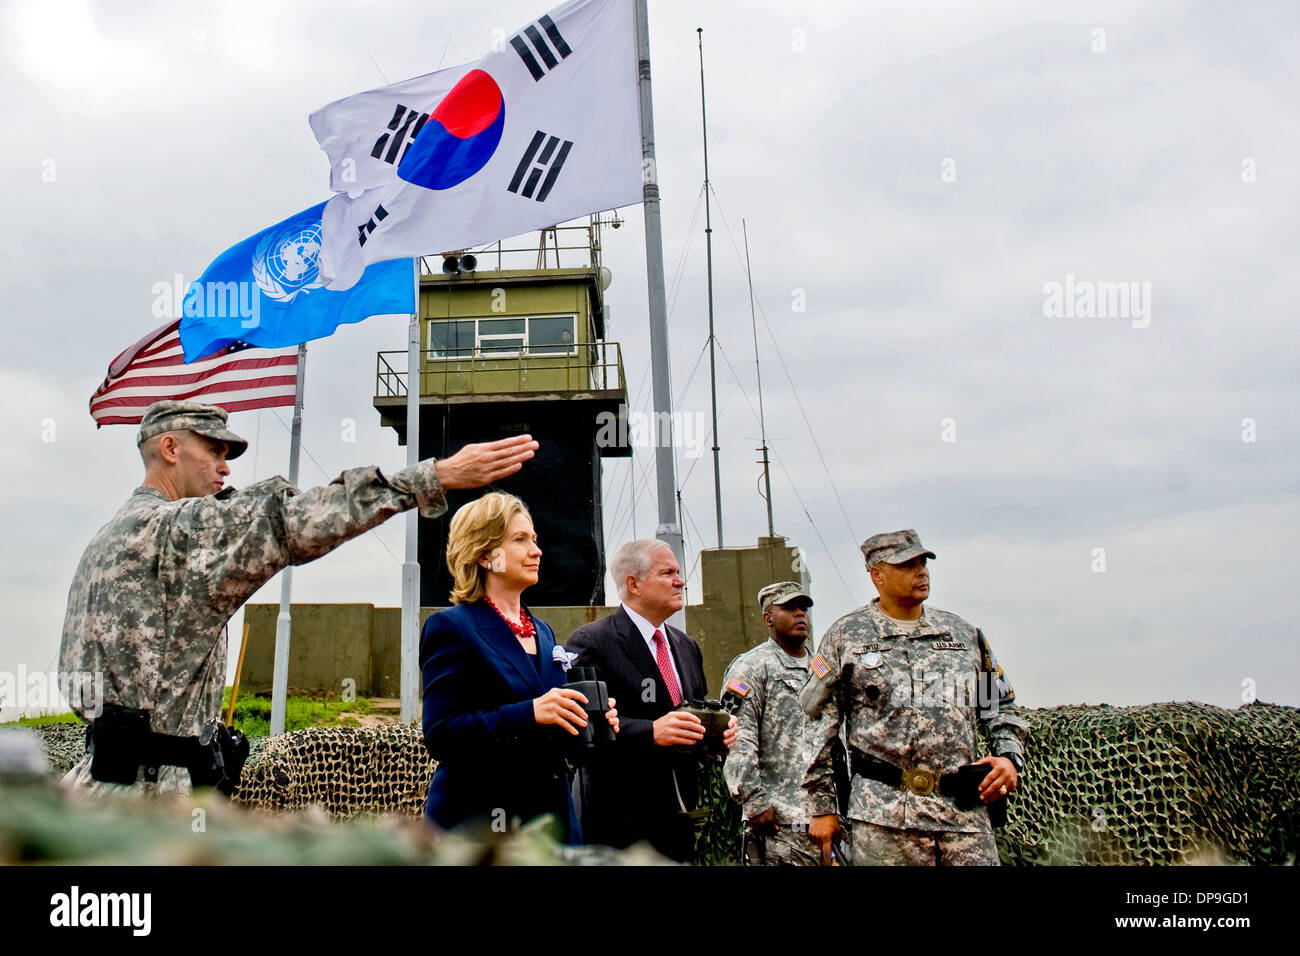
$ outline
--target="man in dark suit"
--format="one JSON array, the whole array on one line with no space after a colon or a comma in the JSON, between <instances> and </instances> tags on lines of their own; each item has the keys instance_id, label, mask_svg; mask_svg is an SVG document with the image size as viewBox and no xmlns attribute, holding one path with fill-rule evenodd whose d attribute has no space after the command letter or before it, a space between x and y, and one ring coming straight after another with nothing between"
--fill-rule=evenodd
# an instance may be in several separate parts
<instances>
[{"instance_id":1,"label":"man in dark suit","mask_svg":"<svg viewBox=\"0 0 1300 956\"><path fill-rule=\"evenodd\" d=\"M609 564L623 603L611 615L578 628L566 641L566 650L577 655L576 666L593 667L619 705L620 738L584 771L583 827L585 842L624 847L644 839L672 860L687 861L693 855L693 824L687 813L696 803L696 758L671 748L691 745L704 737L704 727L695 716L673 709L684 699L699 699L708 696L700 647L683 632L664 623L684 605L684 581L670 546L654 538L624 543ZM728 748L735 742L735 717L723 738Z\"/></svg>"}]
</instances>

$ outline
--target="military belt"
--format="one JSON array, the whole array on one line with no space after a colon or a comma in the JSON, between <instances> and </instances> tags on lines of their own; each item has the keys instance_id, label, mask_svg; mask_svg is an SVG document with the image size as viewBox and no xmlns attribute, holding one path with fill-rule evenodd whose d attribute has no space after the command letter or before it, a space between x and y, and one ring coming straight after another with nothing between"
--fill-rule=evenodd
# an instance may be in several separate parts
<instances>
[{"instance_id":1,"label":"military belt","mask_svg":"<svg viewBox=\"0 0 1300 956\"><path fill-rule=\"evenodd\" d=\"M874 757L854 748L850 748L851 761L850 768L852 774L874 780L899 789L907 789L919 797L936 793L950 797L958 796L959 775L955 773L939 774L923 768L909 767L902 768Z\"/></svg>"},{"instance_id":2,"label":"military belt","mask_svg":"<svg viewBox=\"0 0 1300 956\"><path fill-rule=\"evenodd\" d=\"M926 769L910 767L901 768L855 749L849 748L851 774L875 780L899 789L906 789L921 797L937 793L954 800L958 810L969 811L985 805L993 827L1000 828L1006 824L1008 798L1004 796L982 805L979 797L979 782L987 775L988 769L983 765L968 765L959 771L940 775Z\"/></svg>"},{"instance_id":3,"label":"military belt","mask_svg":"<svg viewBox=\"0 0 1300 956\"><path fill-rule=\"evenodd\" d=\"M150 712L104 703L102 712L87 728L87 750L92 756L91 775L96 781L132 785L143 767L144 780L156 784L160 766L174 766L186 769L194 786L214 786L229 796L233 791L249 751L249 745L241 732L228 730L215 718L206 722L201 735L183 737L154 732L149 729Z\"/></svg>"},{"instance_id":4,"label":"military belt","mask_svg":"<svg viewBox=\"0 0 1300 956\"><path fill-rule=\"evenodd\" d=\"M800 833L808 833L811 824L806 823L775 823L774 826L779 830L783 830ZM752 830L753 826L751 821L745 820L745 827ZM761 831L769 835L768 831Z\"/></svg>"}]
</instances>

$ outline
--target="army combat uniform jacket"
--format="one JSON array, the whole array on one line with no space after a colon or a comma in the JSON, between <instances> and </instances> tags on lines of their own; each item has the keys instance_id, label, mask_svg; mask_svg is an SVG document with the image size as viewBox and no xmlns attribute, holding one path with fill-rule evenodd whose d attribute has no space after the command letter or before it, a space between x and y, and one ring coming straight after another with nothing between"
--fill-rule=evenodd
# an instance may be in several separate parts
<instances>
[{"instance_id":1,"label":"army combat uniform jacket","mask_svg":"<svg viewBox=\"0 0 1300 956\"><path fill-rule=\"evenodd\" d=\"M982 733L992 755L1023 754L1029 726L1015 711L1014 693L981 633L964 619L943 610L924 607L919 625L912 633L881 611L877 600L837 620L823 636L801 699L806 712L818 721L813 730L814 752L803 783L813 816L836 813L830 744L844 728L847 747L898 767L947 774L978 759L977 735ZM849 818L892 828L963 832L991 832L989 816L982 806L959 811L951 798L937 793L921 795L854 773L849 802Z\"/></svg>"},{"instance_id":2,"label":"army combat uniform jacket","mask_svg":"<svg viewBox=\"0 0 1300 956\"><path fill-rule=\"evenodd\" d=\"M801 784L811 757L808 721L799 703L799 694L808 678L810 653L799 659L788 655L772 638L734 659L724 678L724 694L739 699L736 741L724 764L724 776L731 796L741 802L746 820L772 807L779 825L806 824L810 821Z\"/></svg>"},{"instance_id":3,"label":"army combat uniform jacket","mask_svg":"<svg viewBox=\"0 0 1300 956\"><path fill-rule=\"evenodd\" d=\"M151 711L150 730L174 736L197 736L205 719L219 715L226 674L226 622L256 590L282 568L308 562L414 505L427 517L436 517L447 509L432 459L385 476L376 466L346 470L332 483L302 493L282 478L269 479L240 490L228 487L215 495L170 500L159 490L141 486L91 541L78 564L69 594L60 655L60 670L73 687L93 674L103 699L72 693L71 706L84 719L93 719L102 702ZM157 790L189 793L190 784L186 769L168 766L159 769ZM68 785L121 788L91 780L89 753L64 778ZM136 791L153 787L137 779Z\"/></svg>"}]
</instances>

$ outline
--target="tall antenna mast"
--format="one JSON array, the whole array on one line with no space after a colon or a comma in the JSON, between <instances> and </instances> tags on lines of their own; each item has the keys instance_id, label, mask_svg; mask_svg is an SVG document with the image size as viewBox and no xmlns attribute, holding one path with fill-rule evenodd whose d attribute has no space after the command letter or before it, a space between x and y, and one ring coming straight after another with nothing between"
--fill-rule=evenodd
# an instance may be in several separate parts
<instances>
[{"instance_id":1,"label":"tall antenna mast","mask_svg":"<svg viewBox=\"0 0 1300 956\"><path fill-rule=\"evenodd\" d=\"M701 91L701 107L704 161L704 180L706 219L706 245L709 331L710 380L711 392L714 478L717 533L717 548L723 548L723 532L721 500L716 379L712 258L711 243L711 225L707 147L707 122L705 106L705 89L702 44L702 28L697 28L699 48Z\"/></svg>"},{"instance_id":2,"label":"tall antenna mast","mask_svg":"<svg viewBox=\"0 0 1300 956\"><path fill-rule=\"evenodd\" d=\"M773 520L768 452L766 438L760 367L753 292L747 238L747 229L745 220L742 216L742 230L744 239L745 259L751 314L751 325L753 334L760 417L761 450L765 491L763 496L766 503L767 518L769 537L775 537Z\"/></svg>"},{"instance_id":3,"label":"tall antenna mast","mask_svg":"<svg viewBox=\"0 0 1300 956\"><path fill-rule=\"evenodd\" d=\"M670 436L672 432L672 405L670 353L668 343L666 298L662 248L660 202L655 159L647 0L635 0L639 110L643 164L643 217L645 232L650 349L653 405L657 421L666 421ZM655 442L656 490L658 521L655 537L669 545L680 565L684 566L679 512L676 503L675 462L671 443ZM678 611L669 620L681 627L685 626L684 611Z\"/></svg>"}]
</instances>

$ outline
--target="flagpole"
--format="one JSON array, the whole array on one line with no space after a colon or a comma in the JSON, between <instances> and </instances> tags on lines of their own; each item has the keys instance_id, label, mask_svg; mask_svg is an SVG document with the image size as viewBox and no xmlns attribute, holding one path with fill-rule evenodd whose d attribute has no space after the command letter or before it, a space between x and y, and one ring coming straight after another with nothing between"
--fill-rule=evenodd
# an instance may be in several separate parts
<instances>
[{"instance_id":1,"label":"flagpole","mask_svg":"<svg viewBox=\"0 0 1300 956\"><path fill-rule=\"evenodd\" d=\"M420 599L420 568L418 558L418 508L406 513L406 547L402 578L402 617L400 678L401 720L407 724L415 719L418 699L418 642ZM419 318L420 306L420 258L416 255L413 259L414 309L410 318L408 333L407 415L406 432L408 466L419 462L420 336Z\"/></svg>"},{"instance_id":2,"label":"flagpole","mask_svg":"<svg viewBox=\"0 0 1300 956\"><path fill-rule=\"evenodd\" d=\"M287 701L287 682L290 647L291 615L292 566L286 566L281 573L281 594L279 612L277 616L270 729L270 735L275 736L284 733ZM305 374L306 344L302 343L298 347L295 399L291 430L290 458L288 479L291 485L297 486L299 466Z\"/></svg>"},{"instance_id":3,"label":"flagpole","mask_svg":"<svg viewBox=\"0 0 1300 956\"><path fill-rule=\"evenodd\" d=\"M645 225L646 254L654 420L665 424L656 430L655 452L658 523L655 536L669 545L681 568L685 568L681 531L677 515L671 410L672 403L659 194L655 156L648 28L647 0L636 0L635 8L638 64L638 89L643 161L643 210ZM684 612L680 611L670 619L678 627L684 622Z\"/></svg>"}]
</instances>

